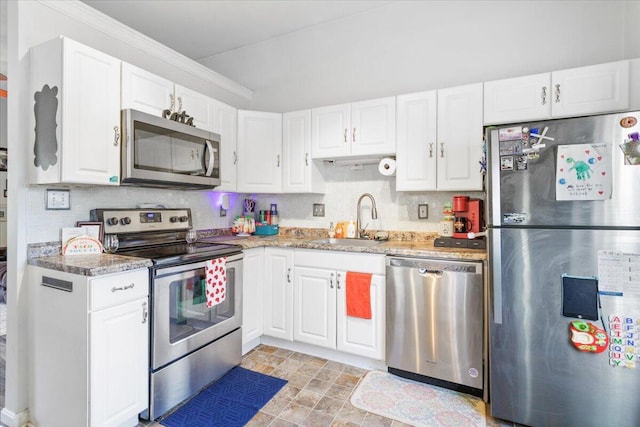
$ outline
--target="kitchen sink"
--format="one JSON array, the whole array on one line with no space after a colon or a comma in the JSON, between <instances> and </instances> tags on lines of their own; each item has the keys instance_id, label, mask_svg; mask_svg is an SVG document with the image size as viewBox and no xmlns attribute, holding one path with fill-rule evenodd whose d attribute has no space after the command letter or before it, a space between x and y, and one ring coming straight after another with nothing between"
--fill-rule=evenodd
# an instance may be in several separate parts
<instances>
[{"instance_id":1,"label":"kitchen sink","mask_svg":"<svg viewBox=\"0 0 640 427\"><path fill-rule=\"evenodd\" d=\"M350 246L369 247L378 245L382 243L382 241L363 239L339 239L337 238L332 240L325 238L311 241L311 243L322 244L336 245L345 246Z\"/></svg>"}]
</instances>

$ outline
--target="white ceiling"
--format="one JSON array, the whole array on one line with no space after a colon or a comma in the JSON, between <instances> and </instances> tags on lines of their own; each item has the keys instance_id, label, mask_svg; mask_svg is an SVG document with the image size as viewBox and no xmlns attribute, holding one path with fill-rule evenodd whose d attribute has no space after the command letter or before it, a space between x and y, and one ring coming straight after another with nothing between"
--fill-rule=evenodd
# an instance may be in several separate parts
<instances>
[{"instance_id":1,"label":"white ceiling","mask_svg":"<svg viewBox=\"0 0 640 427\"><path fill-rule=\"evenodd\" d=\"M386 5L389 1L281 0L237 0L233 1L219 0L81 0L86 4L169 47L197 61L225 52L257 43L319 24L336 20Z\"/></svg>"}]
</instances>

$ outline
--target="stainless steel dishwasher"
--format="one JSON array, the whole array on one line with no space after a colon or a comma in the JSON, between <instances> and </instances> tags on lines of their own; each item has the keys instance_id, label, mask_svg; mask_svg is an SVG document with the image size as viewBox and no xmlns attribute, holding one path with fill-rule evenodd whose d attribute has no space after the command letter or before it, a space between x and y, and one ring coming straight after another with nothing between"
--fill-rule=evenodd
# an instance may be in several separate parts
<instances>
[{"instance_id":1,"label":"stainless steel dishwasher","mask_svg":"<svg viewBox=\"0 0 640 427\"><path fill-rule=\"evenodd\" d=\"M484 297L482 263L402 257L386 257L386 362L390 373L479 396L483 394L483 301Z\"/></svg>"}]
</instances>

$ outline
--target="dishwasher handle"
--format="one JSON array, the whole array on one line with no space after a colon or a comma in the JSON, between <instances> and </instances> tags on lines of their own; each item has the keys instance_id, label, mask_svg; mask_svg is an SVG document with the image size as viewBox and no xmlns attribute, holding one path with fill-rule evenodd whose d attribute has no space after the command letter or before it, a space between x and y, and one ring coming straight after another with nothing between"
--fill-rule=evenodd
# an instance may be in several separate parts
<instances>
[{"instance_id":1,"label":"dishwasher handle","mask_svg":"<svg viewBox=\"0 0 640 427\"><path fill-rule=\"evenodd\" d=\"M418 268L418 271L417 269L419 275L424 277L430 274L432 274L438 277L442 277L445 273L441 270L424 268Z\"/></svg>"}]
</instances>

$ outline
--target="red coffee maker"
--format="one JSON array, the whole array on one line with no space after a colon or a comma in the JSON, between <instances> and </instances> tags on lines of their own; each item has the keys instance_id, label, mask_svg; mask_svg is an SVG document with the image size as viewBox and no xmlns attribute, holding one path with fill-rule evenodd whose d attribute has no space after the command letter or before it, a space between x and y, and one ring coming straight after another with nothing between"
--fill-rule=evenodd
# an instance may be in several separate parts
<instances>
[{"instance_id":1,"label":"red coffee maker","mask_svg":"<svg viewBox=\"0 0 640 427\"><path fill-rule=\"evenodd\" d=\"M481 232L483 228L482 219L482 200L478 199L472 199L467 196L457 195L453 197L454 225L453 239L468 239L468 233L472 232L477 233Z\"/></svg>"}]
</instances>

